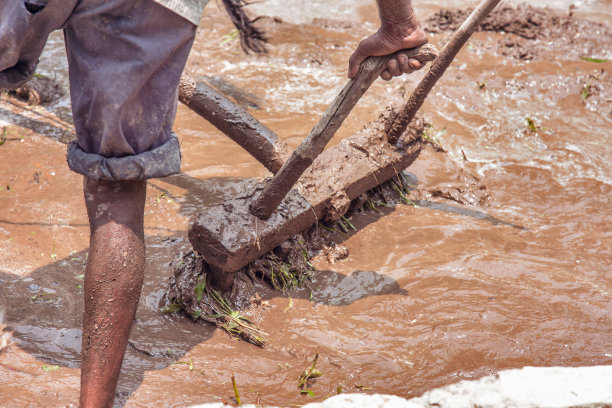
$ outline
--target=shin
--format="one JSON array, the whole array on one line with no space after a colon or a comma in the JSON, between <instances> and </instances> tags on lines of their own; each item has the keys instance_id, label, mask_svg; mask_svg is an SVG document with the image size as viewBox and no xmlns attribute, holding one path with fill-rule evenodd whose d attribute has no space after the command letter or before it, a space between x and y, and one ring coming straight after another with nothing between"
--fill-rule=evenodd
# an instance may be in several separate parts
<instances>
[{"instance_id":1,"label":"shin","mask_svg":"<svg viewBox=\"0 0 612 408\"><path fill-rule=\"evenodd\" d=\"M117 382L142 286L145 265L144 250L143 216L147 181L111 182L101 181L85 178L84 183L85 200L91 229L90 246L86 269L84 289L85 303L83 322L83 328L81 378L81 407L112 407Z\"/></svg>"}]
</instances>

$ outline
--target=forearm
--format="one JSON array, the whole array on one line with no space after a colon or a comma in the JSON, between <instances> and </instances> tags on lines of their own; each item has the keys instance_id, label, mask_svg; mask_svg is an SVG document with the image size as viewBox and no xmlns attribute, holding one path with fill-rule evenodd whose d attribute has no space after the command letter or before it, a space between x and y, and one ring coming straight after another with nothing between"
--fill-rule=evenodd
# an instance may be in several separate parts
<instances>
[{"instance_id":1,"label":"forearm","mask_svg":"<svg viewBox=\"0 0 612 408\"><path fill-rule=\"evenodd\" d=\"M377 0L382 30L397 38L402 38L410 36L418 27L418 23L414 14L410 0Z\"/></svg>"},{"instance_id":2,"label":"forearm","mask_svg":"<svg viewBox=\"0 0 612 408\"><path fill-rule=\"evenodd\" d=\"M401 22L409 20L413 17L413 11L411 5L411 0L377 0L381 22L383 24Z\"/></svg>"}]
</instances>

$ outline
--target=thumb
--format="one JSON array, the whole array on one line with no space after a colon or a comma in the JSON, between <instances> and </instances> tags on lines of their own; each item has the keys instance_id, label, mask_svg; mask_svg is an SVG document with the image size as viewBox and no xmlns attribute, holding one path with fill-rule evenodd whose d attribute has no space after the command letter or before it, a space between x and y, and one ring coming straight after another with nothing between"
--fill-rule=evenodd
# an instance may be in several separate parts
<instances>
[{"instance_id":1,"label":"thumb","mask_svg":"<svg viewBox=\"0 0 612 408\"><path fill-rule=\"evenodd\" d=\"M352 79L355 78L359 70L361 64L369 55L366 50L367 47L363 46L365 41L362 41L359 45L355 52L353 53L349 59L349 64L348 77Z\"/></svg>"}]
</instances>

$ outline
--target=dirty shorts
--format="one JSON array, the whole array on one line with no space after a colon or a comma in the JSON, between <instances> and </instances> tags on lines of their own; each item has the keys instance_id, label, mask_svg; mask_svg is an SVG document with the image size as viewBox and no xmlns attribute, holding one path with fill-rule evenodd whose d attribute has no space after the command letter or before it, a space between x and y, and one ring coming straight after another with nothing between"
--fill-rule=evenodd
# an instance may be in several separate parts
<instances>
[{"instance_id":1,"label":"dirty shorts","mask_svg":"<svg viewBox=\"0 0 612 408\"><path fill-rule=\"evenodd\" d=\"M178 88L182 72L195 36L196 26L168 9L150 0L82 0L77 5L64 26L65 39L69 65L70 90L74 123L78 140L69 144L67 161L73 171L97 180L139 180L171 175L180 172L180 153L178 140L172 129L177 107Z\"/></svg>"},{"instance_id":2,"label":"dirty shorts","mask_svg":"<svg viewBox=\"0 0 612 408\"><path fill-rule=\"evenodd\" d=\"M68 164L71 169L90 178L100 180L138 180L171 175L180 171L180 154L178 140L171 130L176 112L179 80L195 36L196 24L152 0L0 0L0 89L15 89L31 77L50 32L59 28L64 29L68 60L73 118L78 140L68 146ZM194 16L206 3L198 0L198 8L192 7ZM177 0L169 3L178 12Z\"/></svg>"}]
</instances>

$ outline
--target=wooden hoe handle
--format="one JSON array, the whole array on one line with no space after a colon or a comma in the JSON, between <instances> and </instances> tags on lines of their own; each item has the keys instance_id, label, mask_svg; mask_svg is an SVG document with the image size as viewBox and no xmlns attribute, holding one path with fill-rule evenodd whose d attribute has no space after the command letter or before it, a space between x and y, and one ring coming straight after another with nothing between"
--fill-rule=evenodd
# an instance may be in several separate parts
<instances>
[{"instance_id":1,"label":"wooden hoe handle","mask_svg":"<svg viewBox=\"0 0 612 408\"><path fill-rule=\"evenodd\" d=\"M250 209L252 213L261 219L267 219L275 210L306 169L310 166L316 157L320 154L359 100L375 80L386 69L388 61L399 53L406 54L409 58L413 58L423 62L432 61L437 57L438 51L433 45L425 44L413 49L403 50L391 55L379 57L370 57L363 62L357 75L354 79L349 80L319 121L278 172L266 185L261 193L251 205Z\"/></svg>"}]
</instances>

